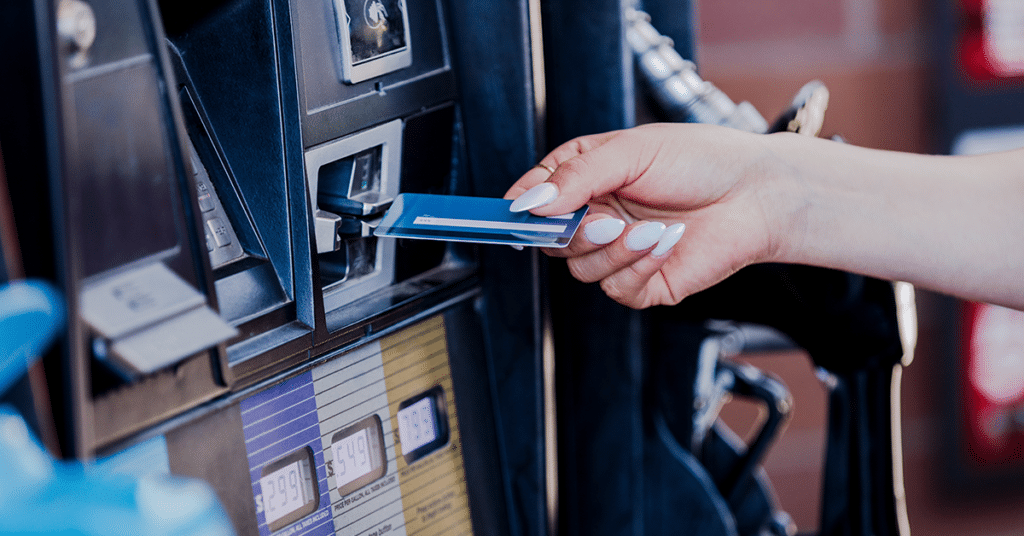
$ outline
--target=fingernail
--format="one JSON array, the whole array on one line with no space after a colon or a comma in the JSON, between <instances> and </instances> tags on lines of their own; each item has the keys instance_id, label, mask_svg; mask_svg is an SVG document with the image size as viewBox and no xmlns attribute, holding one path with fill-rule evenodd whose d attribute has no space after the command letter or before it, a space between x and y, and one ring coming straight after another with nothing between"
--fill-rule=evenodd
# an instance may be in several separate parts
<instances>
[{"instance_id":1,"label":"fingernail","mask_svg":"<svg viewBox=\"0 0 1024 536\"><path fill-rule=\"evenodd\" d=\"M559 193L557 186L554 184L545 182L533 187L522 194L512 202L509 210L512 212L520 212L540 207L549 204L557 198Z\"/></svg>"},{"instance_id":2,"label":"fingernail","mask_svg":"<svg viewBox=\"0 0 1024 536\"><path fill-rule=\"evenodd\" d=\"M514 249L518 251L520 251L524 250L524 246L519 244L510 244L510 246Z\"/></svg>"},{"instance_id":3,"label":"fingernail","mask_svg":"<svg viewBox=\"0 0 1024 536\"><path fill-rule=\"evenodd\" d=\"M632 251L642 251L652 246L659 241L665 229L665 224L658 222L647 222L637 227L630 231L626 238L625 243L626 248Z\"/></svg>"},{"instance_id":4,"label":"fingernail","mask_svg":"<svg viewBox=\"0 0 1024 536\"><path fill-rule=\"evenodd\" d=\"M668 253L680 239L685 229L685 224L681 223L677 223L668 227L664 232L658 243L657 247L650 254L657 257Z\"/></svg>"},{"instance_id":5,"label":"fingernail","mask_svg":"<svg viewBox=\"0 0 1024 536\"><path fill-rule=\"evenodd\" d=\"M584 228L584 234L587 240L596 245L602 245L610 243L620 236L626 225L624 221L616 218L604 218L588 223Z\"/></svg>"}]
</instances>

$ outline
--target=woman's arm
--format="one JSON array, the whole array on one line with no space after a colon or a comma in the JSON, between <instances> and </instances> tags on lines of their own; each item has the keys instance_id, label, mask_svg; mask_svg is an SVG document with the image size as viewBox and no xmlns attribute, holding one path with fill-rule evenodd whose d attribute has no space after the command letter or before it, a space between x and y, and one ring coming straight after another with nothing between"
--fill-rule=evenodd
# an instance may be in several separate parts
<instances>
[{"instance_id":1,"label":"woman's arm","mask_svg":"<svg viewBox=\"0 0 1024 536\"><path fill-rule=\"evenodd\" d=\"M966 298L1024 308L1024 151L978 156L932 156L873 150L792 135L771 135L765 141L778 163L776 184L790 183L788 190L804 204L788 216L788 223L778 228L785 236L775 260L836 268L891 280L900 280Z\"/></svg>"}]
</instances>

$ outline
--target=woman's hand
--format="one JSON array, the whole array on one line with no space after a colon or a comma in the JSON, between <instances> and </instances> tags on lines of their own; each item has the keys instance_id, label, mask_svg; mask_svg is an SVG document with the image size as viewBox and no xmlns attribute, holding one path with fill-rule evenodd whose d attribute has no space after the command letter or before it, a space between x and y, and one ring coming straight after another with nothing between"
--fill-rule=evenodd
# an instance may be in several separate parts
<instances>
[{"instance_id":1,"label":"woman's hand","mask_svg":"<svg viewBox=\"0 0 1024 536\"><path fill-rule=\"evenodd\" d=\"M566 258L572 275L583 282L600 282L602 289L617 302L636 308L675 303L722 280L748 264L772 259L779 245L773 234L779 226L767 209L775 208L774 199L782 190L773 188L768 195L757 186L773 177L770 171L771 153L760 143L759 136L720 127L689 124L658 124L573 139L554 150L513 185L504 197L515 200L512 210L529 210L536 215L547 216L569 213L589 203L591 208L570 245L563 249L545 249L546 254Z\"/></svg>"}]
</instances>

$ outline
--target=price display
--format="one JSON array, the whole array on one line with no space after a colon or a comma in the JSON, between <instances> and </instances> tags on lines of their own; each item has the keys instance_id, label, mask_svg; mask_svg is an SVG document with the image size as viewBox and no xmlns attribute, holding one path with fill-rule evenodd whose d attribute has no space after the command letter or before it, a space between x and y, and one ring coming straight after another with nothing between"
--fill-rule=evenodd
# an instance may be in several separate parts
<instances>
[{"instance_id":1,"label":"price display","mask_svg":"<svg viewBox=\"0 0 1024 536\"><path fill-rule=\"evenodd\" d=\"M401 441L403 452L413 451L437 439L437 425L435 424L433 398L425 397L398 412L398 418Z\"/></svg>"},{"instance_id":2,"label":"price display","mask_svg":"<svg viewBox=\"0 0 1024 536\"><path fill-rule=\"evenodd\" d=\"M443 391L439 386L401 403L397 416L400 441L403 455L406 459L407 463L411 463L446 444L448 440L448 431Z\"/></svg>"},{"instance_id":3,"label":"price display","mask_svg":"<svg viewBox=\"0 0 1024 536\"><path fill-rule=\"evenodd\" d=\"M369 452L368 436L366 430L362 429L332 445L334 456L334 470L337 486L341 487L370 472L372 468Z\"/></svg>"},{"instance_id":4,"label":"price display","mask_svg":"<svg viewBox=\"0 0 1024 536\"><path fill-rule=\"evenodd\" d=\"M336 487L341 495L346 495L382 477L386 472L386 462L381 421L378 415L374 414L334 434L331 445L332 469Z\"/></svg>"},{"instance_id":5,"label":"price display","mask_svg":"<svg viewBox=\"0 0 1024 536\"><path fill-rule=\"evenodd\" d=\"M260 479L260 483L263 494L266 522L272 523L301 507L307 502L304 492L304 483L300 471L300 462L295 462Z\"/></svg>"},{"instance_id":6,"label":"price display","mask_svg":"<svg viewBox=\"0 0 1024 536\"><path fill-rule=\"evenodd\" d=\"M313 473L312 450L306 447L265 465L259 481L262 495L263 511L267 525L273 530L277 530L316 510L319 498L316 482Z\"/></svg>"}]
</instances>

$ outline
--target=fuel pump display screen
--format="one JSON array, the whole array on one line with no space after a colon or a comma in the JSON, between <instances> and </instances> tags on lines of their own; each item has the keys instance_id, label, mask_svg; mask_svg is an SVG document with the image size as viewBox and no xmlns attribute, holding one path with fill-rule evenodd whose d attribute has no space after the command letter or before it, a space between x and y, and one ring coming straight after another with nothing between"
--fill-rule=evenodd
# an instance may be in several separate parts
<instances>
[{"instance_id":1,"label":"fuel pump display screen","mask_svg":"<svg viewBox=\"0 0 1024 536\"><path fill-rule=\"evenodd\" d=\"M386 472L386 463L381 420L378 415L374 414L334 434L332 438L331 451L333 457L332 468L336 486L342 496L346 495L384 476Z\"/></svg>"},{"instance_id":2,"label":"fuel pump display screen","mask_svg":"<svg viewBox=\"0 0 1024 536\"><path fill-rule=\"evenodd\" d=\"M401 403L397 415L399 433L402 451L408 464L436 450L448 442L448 431L443 392L439 386L429 391Z\"/></svg>"},{"instance_id":3,"label":"fuel pump display screen","mask_svg":"<svg viewBox=\"0 0 1024 536\"><path fill-rule=\"evenodd\" d=\"M260 480L264 515L268 526L272 531L276 531L316 510L319 502L319 493L313 473L313 455L310 447L305 447L264 466Z\"/></svg>"},{"instance_id":4,"label":"fuel pump display screen","mask_svg":"<svg viewBox=\"0 0 1024 536\"><path fill-rule=\"evenodd\" d=\"M382 55L405 48L407 44L406 27L402 0L344 0L345 8L351 21L349 25L349 37L353 66Z\"/></svg>"}]
</instances>

